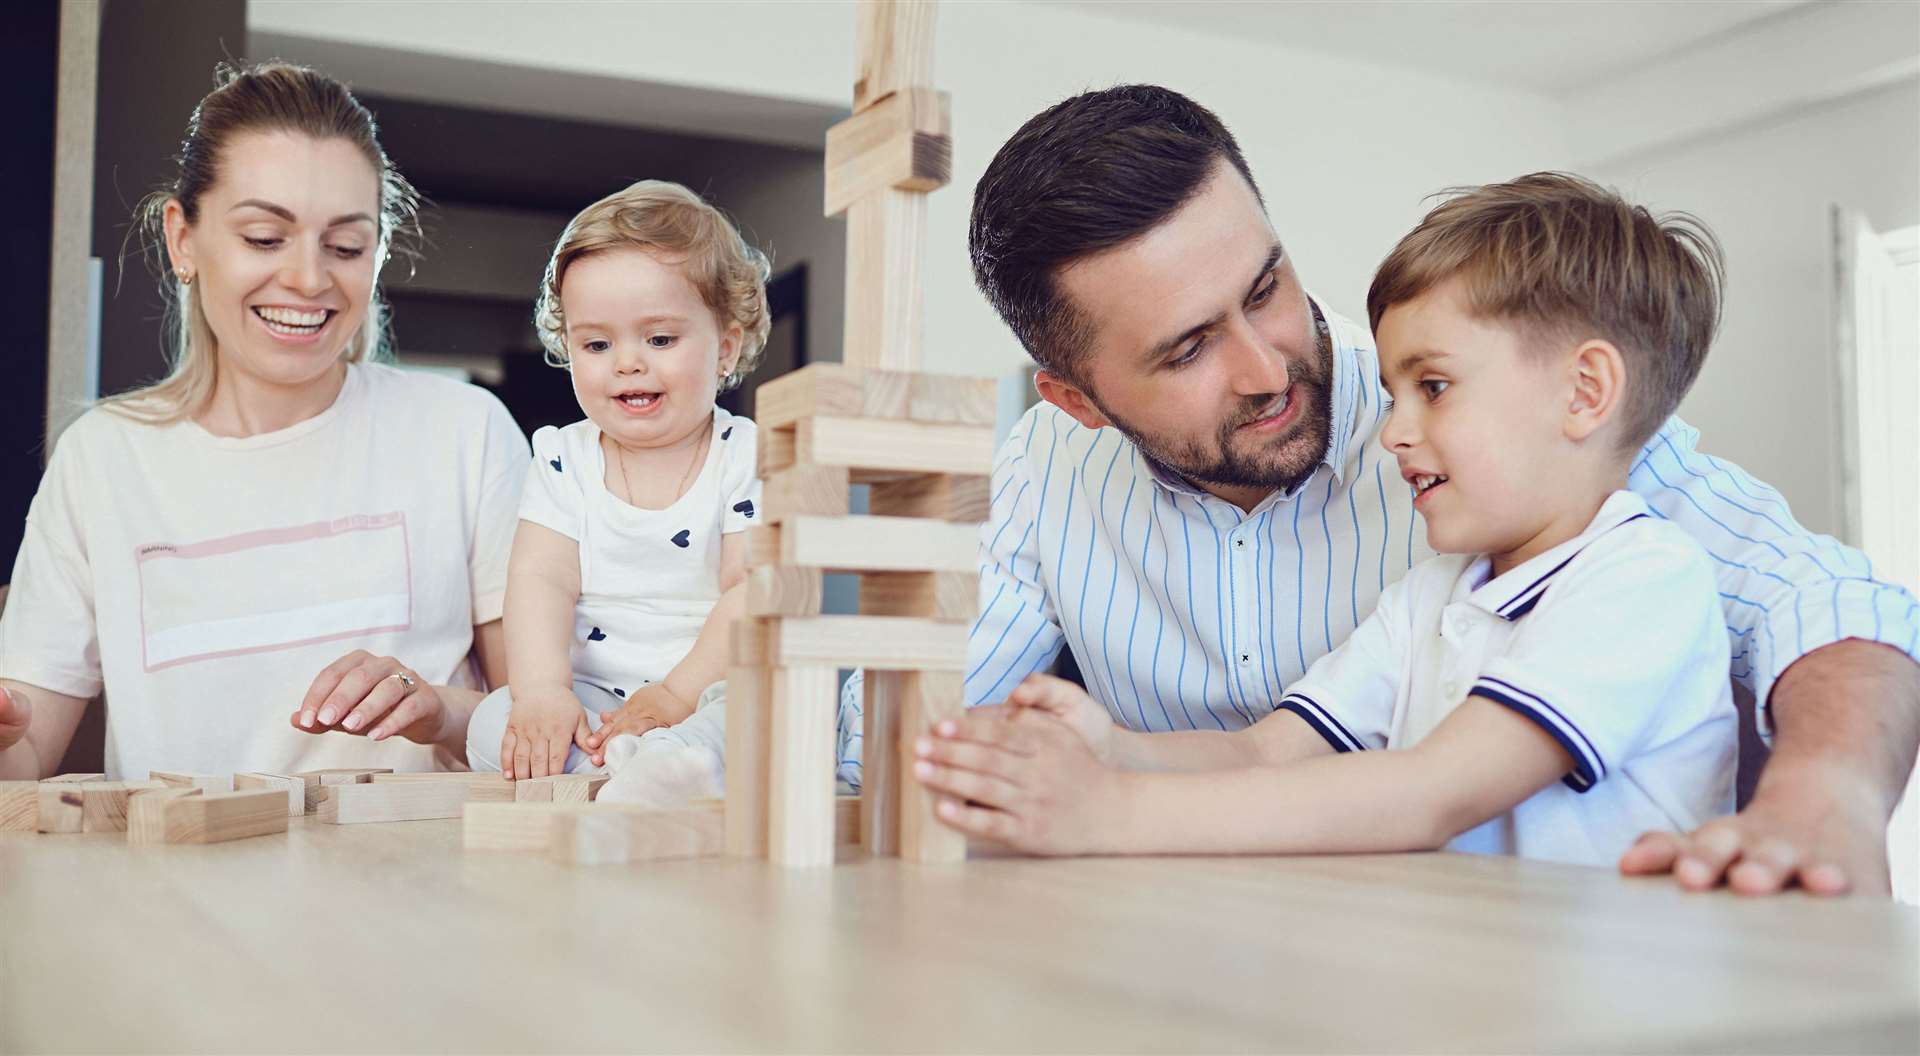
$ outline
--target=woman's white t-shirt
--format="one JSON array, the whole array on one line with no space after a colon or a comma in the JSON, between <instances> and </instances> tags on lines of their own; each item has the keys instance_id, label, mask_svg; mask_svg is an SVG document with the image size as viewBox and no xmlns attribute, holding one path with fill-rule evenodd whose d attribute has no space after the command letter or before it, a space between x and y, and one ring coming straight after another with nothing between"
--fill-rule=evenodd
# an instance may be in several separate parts
<instances>
[{"instance_id":1,"label":"woman's white t-shirt","mask_svg":"<svg viewBox=\"0 0 1920 1056\"><path fill-rule=\"evenodd\" d=\"M474 386L381 365L355 364L330 408L287 429L245 438L218 438L191 421L153 427L96 407L61 435L29 512L0 629L0 676L84 699L106 691L109 776L143 776L151 769L224 773L240 770L287 771L346 765L433 769L433 749L395 738L379 743L343 733L306 734L288 722L320 669L355 648L396 657L433 684L478 685L469 662L473 626L500 618L527 448L525 438L496 397Z\"/></svg>"},{"instance_id":2,"label":"woman's white t-shirt","mask_svg":"<svg viewBox=\"0 0 1920 1056\"><path fill-rule=\"evenodd\" d=\"M746 530L756 518L760 487L755 472L755 423L715 406L711 443L697 478L677 500L661 511L636 508L613 495L605 486L606 466L599 430L590 420L536 430L519 516L575 540L579 548L581 594L576 610L571 660L573 676L623 698L648 683L659 682L689 653L721 592L721 536Z\"/></svg>"}]
</instances>

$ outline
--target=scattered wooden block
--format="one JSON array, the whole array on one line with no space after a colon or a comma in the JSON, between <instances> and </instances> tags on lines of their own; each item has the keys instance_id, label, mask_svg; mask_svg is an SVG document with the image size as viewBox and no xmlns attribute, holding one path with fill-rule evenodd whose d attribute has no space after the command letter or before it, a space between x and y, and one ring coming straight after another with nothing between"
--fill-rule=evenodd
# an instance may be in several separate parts
<instances>
[{"instance_id":1,"label":"scattered wooden block","mask_svg":"<svg viewBox=\"0 0 1920 1056\"><path fill-rule=\"evenodd\" d=\"M467 803L515 803L516 783L499 774L484 775L488 780L477 780L467 785Z\"/></svg>"},{"instance_id":2,"label":"scattered wooden block","mask_svg":"<svg viewBox=\"0 0 1920 1056\"><path fill-rule=\"evenodd\" d=\"M766 853L770 712L766 670L758 665L730 666L727 673L726 769L725 790L725 851L734 857L760 858ZM761 632L758 620L736 620L733 638L737 646L742 637L752 638Z\"/></svg>"},{"instance_id":3,"label":"scattered wooden block","mask_svg":"<svg viewBox=\"0 0 1920 1056\"><path fill-rule=\"evenodd\" d=\"M794 466L768 474L763 482L761 504L763 523L776 524L790 517L804 515L846 516L850 509L849 495L850 481L849 471L843 467L813 466Z\"/></svg>"},{"instance_id":4,"label":"scattered wooden block","mask_svg":"<svg viewBox=\"0 0 1920 1056\"><path fill-rule=\"evenodd\" d=\"M902 571L907 572L958 572L978 575L979 529L977 525L879 516L818 517L793 517L781 524L748 528L747 561L749 567L776 566L838 572Z\"/></svg>"},{"instance_id":5,"label":"scattered wooden block","mask_svg":"<svg viewBox=\"0 0 1920 1056\"><path fill-rule=\"evenodd\" d=\"M106 775L102 773L69 773L42 779L41 783L80 783L106 780Z\"/></svg>"},{"instance_id":6,"label":"scattered wooden block","mask_svg":"<svg viewBox=\"0 0 1920 1056\"><path fill-rule=\"evenodd\" d=\"M868 512L875 515L964 522L977 527L990 513L990 477L983 475L929 474L870 484Z\"/></svg>"},{"instance_id":7,"label":"scattered wooden block","mask_svg":"<svg viewBox=\"0 0 1920 1056\"><path fill-rule=\"evenodd\" d=\"M0 832L9 831L26 832L35 831L38 819L38 802L40 782L28 781L0 781Z\"/></svg>"},{"instance_id":8,"label":"scattered wooden block","mask_svg":"<svg viewBox=\"0 0 1920 1056\"><path fill-rule=\"evenodd\" d=\"M231 791L233 787L231 775L220 775L193 773L159 771L155 770L148 773L150 779L159 781L170 787L196 787L208 792L220 792Z\"/></svg>"},{"instance_id":9,"label":"scattered wooden block","mask_svg":"<svg viewBox=\"0 0 1920 1056\"><path fill-rule=\"evenodd\" d=\"M833 760L838 686L834 661L819 666L785 664L769 671L771 706L768 778L768 858L777 864L798 866L829 865L833 863L835 807Z\"/></svg>"},{"instance_id":10,"label":"scattered wooden block","mask_svg":"<svg viewBox=\"0 0 1920 1056\"><path fill-rule=\"evenodd\" d=\"M903 858L927 864L961 862L967 857L965 836L940 822L933 812L937 797L917 781L904 776L913 763L913 742L941 720L961 714L965 708L963 679L960 673L915 671L900 675L900 734L894 743L899 776L899 855Z\"/></svg>"},{"instance_id":11,"label":"scattered wooden block","mask_svg":"<svg viewBox=\"0 0 1920 1056\"><path fill-rule=\"evenodd\" d=\"M155 827L150 819L142 818L139 827L129 824L129 842L180 844L207 844L287 831L288 821L286 794L275 789L192 794L200 790L174 787L160 792L145 793L134 799L134 809L138 811L145 807L149 796L161 816L158 828L161 839L152 839Z\"/></svg>"},{"instance_id":12,"label":"scattered wooden block","mask_svg":"<svg viewBox=\"0 0 1920 1056\"><path fill-rule=\"evenodd\" d=\"M517 780L512 783L515 803L585 803L596 799L602 786L610 779L611 775L594 773L570 773Z\"/></svg>"},{"instance_id":13,"label":"scattered wooden block","mask_svg":"<svg viewBox=\"0 0 1920 1056\"><path fill-rule=\"evenodd\" d=\"M127 828L129 844L158 844L167 842L166 803L173 799L203 796L203 790L192 787L176 787L168 786L158 790L142 791L129 799Z\"/></svg>"},{"instance_id":14,"label":"scattered wooden block","mask_svg":"<svg viewBox=\"0 0 1920 1056\"><path fill-rule=\"evenodd\" d=\"M920 617L945 622L971 622L977 615L979 577L973 572L874 572L861 575L859 590L860 611L861 615ZM749 607L749 614L762 616Z\"/></svg>"},{"instance_id":15,"label":"scattered wooden block","mask_svg":"<svg viewBox=\"0 0 1920 1056\"><path fill-rule=\"evenodd\" d=\"M134 783L118 782L87 782L79 785L82 802L82 832L117 832L126 830L129 801L137 786L144 789L168 787L156 781Z\"/></svg>"},{"instance_id":16,"label":"scattered wooden block","mask_svg":"<svg viewBox=\"0 0 1920 1056\"><path fill-rule=\"evenodd\" d=\"M942 473L985 475L991 472L993 457L993 430L990 426L828 416L818 416L796 422L794 458L799 465L848 467L852 481L886 480L903 475Z\"/></svg>"},{"instance_id":17,"label":"scattered wooden block","mask_svg":"<svg viewBox=\"0 0 1920 1056\"><path fill-rule=\"evenodd\" d=\"M261 772L237 772L231 778L235 790L271 789L280 791L287 796L288 813L291 818L305 815L308 783L306 779L298 776Z\"/></svg>"},{"instance_id":18,"label":"scattered wooden block","mask_svg":"<svg viewBox=\"0 0 1920 1056\"><path fill-rule=\"evenodd\" d=\"M292 776L300 777L306 785L306 814L316 814L329 795L331 789L343 785L370 782L375 775L392 774L391 768L325 768L300 772Z\"/></svg>"},{"instance_id":19,"label":"scattered wooden block","mask_svg":"<svg viewBox=\"0 0 1920 1056\"><path fill-rule=\"evenodd\" d=\"M853 92L853 109L857 114L905 87L932 82L933 45L936 5L912 0L879 0L857 6L856 42L859 65Z\"/></svg>"},{"instance_id":20,"label":"scattered wooden block","mask_svg":"<svg viewBox=\"0 0 1920 1056\"><path fill-rule=\"evenodd\" d=\"M823 573L818 569L777 566L750 567L748 571L746 611L749 616L768 616L785 615L796 616L819 615L823 601Z\"/></svg>"},{"instance_id":21,"label":"scattered wooden block","mask_svg":"<svg viewBox=\"0 0 1920 1056\"><path fill-rule=\"evenodd\" d=\"M741 621L759 624L746 633L736 633L731 643L733 665L739 667L776 667L803 666L860 667L870 670L965 670L966 625L923 618L833 615L804 617L767 617Z\"/></svg>"},{"instance_id":22,"label":"scattered wooden block","mask_svg":"<svg viewBox=\"0 0 1920 1056\"><path fill-rule=\"evenodd\" d=\"M554 814L551 818L549 854L557 863L577 865L618 864L720 855L724 848L724 808L721 800L710 800L675 808L653 809L600 804L590 809Z\"/></svg>"},{"instance_id":23,"label":"scattered wooden block","mask_svg":"<svg viewBox=\"0 0 1920 1056\"><path fill-rule=\"evenodd\" d=\"M375 773L370 777L370 784L433 783L445 785L456 785L466 790L466 803L514 802L516 785L498 773L479 773L468 771L448 772Z\"/></svg>"},{"instance_id":24,"label":"scattered wooden block","mask_svg":"<svg viewBox=\"0 0 1920 1056\"><path fill-rule=\"evenodd\" d=\"M459 818L467 801L468 787L466 782L411 782L374 784L369 782L332 786L318 811L318 821L330 824L357 824Z\"/></svg>"},{"instance_id":25,"label":"scattered wooden block","mask_svg":"<svg viewBox=\"0 0 1920 1056\"><path fill-rule=\"evenodd\" d=\"M36 831L48 834L81 833L84 827L84 803L82 790L85 783L70 781L42 781L38 789Z\"/></svg>"},{"instance_id":26,"label":"scattered wooden block","mask_svg":"<svg viewBox=\"0 0 1920 1056\"><path fill-rule=\"evenodd\" d=\"M589 809L588 804L576 803L467 802L462 811L463 848L468 851L545 851L552 845L552 819L559 813Z\"/></svg>"},{"instance_id":27,"label":"scattered wooden block","mask_svg":"<svg viewBox=\"0 0 1920 1056\"><path fill-rule=\"evenodd\" d=\"M926 193L946 185L951 177L951 108L948 93L911 85L828 129L825 144L825 169L824 216L837 216L866 195L889 188Z\"/></svg>"}]
</instances>

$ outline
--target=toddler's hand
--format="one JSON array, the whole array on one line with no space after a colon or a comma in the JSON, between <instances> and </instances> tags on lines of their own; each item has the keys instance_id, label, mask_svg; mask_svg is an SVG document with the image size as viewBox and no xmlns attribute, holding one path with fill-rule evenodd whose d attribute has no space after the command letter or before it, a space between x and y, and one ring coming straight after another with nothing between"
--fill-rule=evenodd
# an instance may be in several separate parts
<instances>
[{"instance_id":1,"label":"toddler's hand","mask_svg":"<svg viewBox=\"0 0 1920 1056\"><path fill-rule=\"evenodd\" d=\"M577 743L584 751L589 727L586 710L570 689L515 694L502 741L500 759L503 777L512 780L562 774L571 747Z\"/></svg>"},{"instance_id":2,"label":"toddler's hand","mask_svg":"<svg viewBox=\"0 0 1920 1056\"><path fill-rule=\"evenodd\" d=\"M605 765L605 744L621 733L640 735L656 727L676 725L694 712L694 705L680 699L658 682L635 691L620 710L602 713L600 726L591 732L582 746L589 754L594 765Z\"/></svg>"},{"instance_id":3,"label":"toddler's hand","mask_svg":"<svg viewBox=\"0 0 1920 1056\"><path fill-rule=\"evenodd\" d=\"M1081 688L1054 676L1035 674L1029 676L1009 695L1008 704L1018 708L1030 708L1050 714L1074 731L1101 762L1112 765L1115 726L1107 710Z\"/></svg>"}]
</instances>

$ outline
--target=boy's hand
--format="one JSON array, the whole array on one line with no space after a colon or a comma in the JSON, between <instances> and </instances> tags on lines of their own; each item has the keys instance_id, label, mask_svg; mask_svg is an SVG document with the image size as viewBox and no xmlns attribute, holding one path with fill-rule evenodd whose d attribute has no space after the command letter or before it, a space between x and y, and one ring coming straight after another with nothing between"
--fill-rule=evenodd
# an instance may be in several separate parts
<instances>
[{"instance_id":1,"label":"boy's hand","mask_svg":"<svg viewBox=\"0 0 1920 1056\"><path fill-rule=\"evenodd\" d=\"M1044 712L1059 720L1079 735L1098 760L1107 765L1113 765L1115 725L1106 709L1080 687L1057 677L1037 673L1027 677L1008 697L1008 704Z\"/></svg>"},{"instance_id":2,"label":"boy's hand","mask_svg":"<svg viewBox=\"0 0 1920 1056\"><path fill-rule=\"evenodd\" d=\"M936 812L939 820L966 834L1000 842L1029 853L1056 855L1088 853L1115 846L1110 830L1117 811L1124 810L1119 798L1124 775L1102 764L1079 733L1040 709L1026 706L996 715L977 709L962 717L941 722L915 743L914 777L930 789L942 793Z\"/></svg>"},{"instance_id":3,"label":"boy's hand","mask_svg":"<svg viewBox=\"0 0 1920 1056\"><path fill-rule=\"evenodd\" d=\"M26 695L0 687L0 750L4 750L19 742L26 734L30 724L32 712L31 703Z\"/></svg>"},{"instance_id":4,"label":"boy's hand","mask_svg":"<svg viewBox=\"0 0 1920 1056\"><path fill-rule=\"evenodd\" d=\"M656 727L675 725L692 715L695 706L676 696L662 684L654 683L635 691L620 709L602 713L600 725L591 732L582 746L589 754L594 765L605 765L604 745L614 737L623 733L642 734Z\"/></svg>"},{"instance_id":5,"label":"boy's hand","mask_svg":"<svg viewBox=\"0 0 1920 1056\"><path fill-rule=\"evenodd\" d=\"M499 756L503 777L512 780L563 774L570 748L577 743L585 751L589 726L585 709L570 689L514 694Z\"/></svg>"}]
</instances>

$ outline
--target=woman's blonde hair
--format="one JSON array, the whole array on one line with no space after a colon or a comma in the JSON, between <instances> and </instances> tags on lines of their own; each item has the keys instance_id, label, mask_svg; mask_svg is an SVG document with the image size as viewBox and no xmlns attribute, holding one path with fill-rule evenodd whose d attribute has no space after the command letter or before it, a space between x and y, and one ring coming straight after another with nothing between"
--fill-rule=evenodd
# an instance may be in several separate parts
<instances>
[{"instance_id":1,"label":"woman's blonde hair","mask_svg":"<svg viewBox=\"0 0 1920 1056\"><path fill-rule=\"evenodd\" d=\"M160 382L101 401L110 409L151 424L168 424L199 413L214 394L217 350L196 285L181 282L170 270L165 240L164 213L167 202L178 201L189 224L197 222L202 195L218 180L221 154L234 136L251 132L295 132L317 139L342 139L360 149L380 177L379 238L373 262L376 277L391 251L410 255L417 230L418 194L389 161L378 141L375 118L340 81L307 67L277 62L236 66L223 63L216 67L215 88L197 105L188 123L172 181L147 196L136 210L134 231L157 269L166 306L168 373ZM370 298L365 320L343 355L347 363L389 358L387 315L377 293Z\"/></svg>"},{"instance_id":2,"label":"woman's blonde hair","mask_svg":"<svg viewBox=\"0 0 1920 1056\"><path fill-rule=\"evenodd\" d=\"M560 289L567 267L588 254L622 248L639 249L669 259L681 268L723 330L737 324L742 332L740 354L732 372L721 382L721 392L735 388L759 365L771 327L765 286L770 273L770 258L746 242L735 225L723 213L684 186L667 181L647 180L635 183L588 206L570 222L557 243L545 271L535 309L535 324L550 364L564 368L570 364Z\"/></svg>"}]
</instances>

